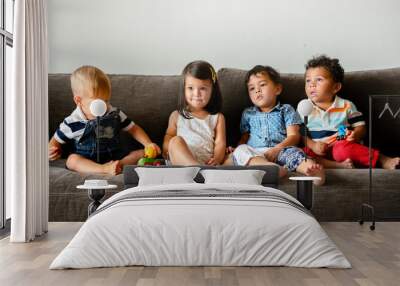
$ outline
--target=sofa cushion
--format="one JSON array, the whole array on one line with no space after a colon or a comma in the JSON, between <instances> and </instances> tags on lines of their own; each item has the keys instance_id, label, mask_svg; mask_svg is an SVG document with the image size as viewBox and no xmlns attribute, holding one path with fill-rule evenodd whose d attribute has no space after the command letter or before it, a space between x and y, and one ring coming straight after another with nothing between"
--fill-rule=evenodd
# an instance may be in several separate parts
<instances>
[{"instance_id":1,"label":"sofa cushion","mask_svg":"<svg viewBox=\"0 0 400 286\"><path fill-rule=\"evenodd\" d=\"M87 190L77 189L76 186L83 184L86 179L104 179L108 180L109 184L113 184L117 185L117 189L107 190L106 191L105 199L122 190L123 190L123 175L112 176L95 174L83 174L65 169L65 160L58 160L50 163L49 174L49 221L85 221L87 217L88 207L90 201L88 197Z\"/></svg>"},{"instance_id":2,"label":"sofa cushion","mask_svg":"<svg viewBox=\"0 0 400 286\"><path fill-rule=\"evenodd\" d=\"M369 202L369 169L328 169L326 172L326 183L322 186L314 187L314 204L311 211L319 221L356 221L360 219L361 215L361 204ZM375 209L375 213L377 221L393 218L400 219L400 191L398 186L400 185L400 170L392 170L374 169L372 173L373 180L371 202ZM280 181L279 189L295 197L296 197L296 182L289 180L289 177L294 174L290 174Z\"/></svg>"},{"instance_id":3,"label":"sofa cushion","mask_svg":"<svg viewBox=\"0 0 400 286\"><path fill-rule=\"evenodd\" d=\"M400 68L394 68L392 69L361 71L346 73L345 78L343 93L348 99L352 100L363 113L365 119L368 125L369 108L368 103L369 95L400 95ZM387 99L384 96L383 98L374 100L372 108L372 136L373 134L372 143L373 147L383 151L386 155L395 156L399 156L400 136L400 112L396 119L392 117L387 113L379 119L379 115L383 109ZM400 97L388 99L391 107L396 113L400 108ZM368 144L367 135L364 142Z\"/></svg>"}]
</instances>

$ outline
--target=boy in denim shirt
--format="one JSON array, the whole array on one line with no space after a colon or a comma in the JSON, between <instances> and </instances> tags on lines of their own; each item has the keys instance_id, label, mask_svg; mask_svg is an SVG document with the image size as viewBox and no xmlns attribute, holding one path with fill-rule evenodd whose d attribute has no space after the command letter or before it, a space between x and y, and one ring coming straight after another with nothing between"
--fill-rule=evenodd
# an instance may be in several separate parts
<instances>
[{"instance_id":1,"label":"boy in denim shirt","mask_svg":"<svg viewBox=\"0 0 400 286\"><path fill-rule=\"evenodd\" d=\"M119 141L119 135L120 131L130 132L131 136L145 146L152 145L159 154L161 149L153 143L143 129L126 116L122 111L110 105L109 101L111 96L111 84L109 79L100 69L90 66L82 66L73 72L71 76L71 86L76 109L62 122L49 143L49 160L57 160L61 155L61 144L72 143L73 147L73 152L68 157L66 164L68 169L85 173L105 173L113 175L120 173L124 164L136 164L139 158L143 157L144 153L143 149L130 152L124 153ZM96 99L101 99L107 103L107 111L105 115L100 118L99 135L99 139L100 145L99 149L100 157L100 162L96 162L97 155L96 144L96 138L97 123L94 117L90 111L90 103Z\"/></svg>"},{"instance_id":2,"label":"boy in denim shirt","mask_svg":"<svg viewBox=\"0 0 400 286\"><path fill-rule=\"evenodd\" d=\"M249 165L266 165L275 163L286 168L290 171L295 171L310 176L315 176L320 177L320 180L315 180L314 184L320 185L324 183L325 177L324 168L313 160L307 159L305 153L300 149L294 146L298 144L301 139L300 131L301 119L295 110L289 104L280 104L277 100L278 95L282 92L282 87L279 72L268 66L256 66L246 74L246 83L249 95L254 106L244 110L241 121L240 128L242 135L237 148L233 151L233 155L228 158L225 164L232 164L244 166ZM281 176L285 173L281 171Z\"/></svg>"}]
</instances>

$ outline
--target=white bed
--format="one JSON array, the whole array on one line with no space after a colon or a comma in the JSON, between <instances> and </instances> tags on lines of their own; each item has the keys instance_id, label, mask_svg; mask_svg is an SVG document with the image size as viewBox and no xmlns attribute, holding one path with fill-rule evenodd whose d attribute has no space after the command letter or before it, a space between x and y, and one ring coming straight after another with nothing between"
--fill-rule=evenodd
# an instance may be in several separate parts
<instances>
[{"instance_id":1,"label":"white bed","mask_svg":"<svg viewBox=\"0 0 400 286\"><path fill-rule=\"evenodd\" d=\"M312 215L294 198L276 189L262 186L237 184L176 184L160 186L146 186L130 188L115 195L104 202L92 217L88 219L65 249L61 252L51 264L49 269L105 267L136 265L155 266L278 266L350 268L350 263L327 235Z\"/></svg>"}]
</instances>

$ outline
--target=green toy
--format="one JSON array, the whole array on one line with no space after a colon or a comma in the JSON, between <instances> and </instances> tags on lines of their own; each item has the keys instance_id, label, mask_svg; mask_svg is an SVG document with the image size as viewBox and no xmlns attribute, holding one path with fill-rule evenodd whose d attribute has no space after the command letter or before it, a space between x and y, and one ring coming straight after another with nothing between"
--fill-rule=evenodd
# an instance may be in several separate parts
<instances>
[{"instance_id":1,"label":"green toy","mask_svg":"<svg viewBox=\"0 0 400 286\"><path fill-rule=\"evenodd\" d=\"M163 164L163 159L149 158L144 157L140 159L137 164L140 166L159 166Z\"/></svg>"},{"instance_id":2,"label":"green toy","mask_svg":"<svg viewBox=\"0 0 400 286\"><path fill-rule=\"evenodd\" d=\"M163 162L165 162L161 159L156 159L157 153L157 152L154 146L152 145L148 145L150 146L146 146L144 150L144 157L139 160L138 163L139 166L158 166L163 165Z\"/></svg>"}]
</instances>

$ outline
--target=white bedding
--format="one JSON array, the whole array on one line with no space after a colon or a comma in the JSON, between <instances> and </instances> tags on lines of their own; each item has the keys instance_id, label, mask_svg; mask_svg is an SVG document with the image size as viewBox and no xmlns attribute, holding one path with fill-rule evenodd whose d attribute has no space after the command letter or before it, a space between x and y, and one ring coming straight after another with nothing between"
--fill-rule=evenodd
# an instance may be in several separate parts
<instances>
[{"instance_id":1,"label":"white bedding","mask_svg":"<svg viewBox=\"0 0 400 286\"><path fill-rule=\"evenodd\" d=\"M297 206L298 202L290 196L278 190L260 186L232 184L193 184L156 186L145 186L128 189L115 195L107 200L99 207L98 212L87 220L69 244L56 258L49 269L106 267L134 265L157 266L192 266L196 265L233 266L281 266L351 268L350 264L313 217ZM203 193L228 192L244 193L238 191L263 191L271 198L255 197L248 197L229 195L225 197L213 196L176 196L172 197L121 199L131 195L135 196L157 191L163 192L181 190L182 194L186 191Z\"/></svg>"}]
</instances>

